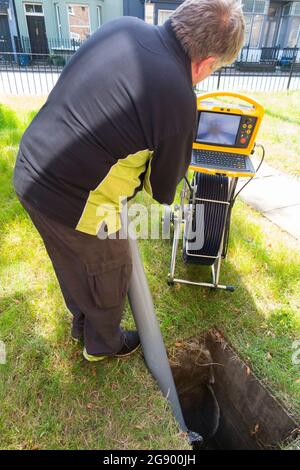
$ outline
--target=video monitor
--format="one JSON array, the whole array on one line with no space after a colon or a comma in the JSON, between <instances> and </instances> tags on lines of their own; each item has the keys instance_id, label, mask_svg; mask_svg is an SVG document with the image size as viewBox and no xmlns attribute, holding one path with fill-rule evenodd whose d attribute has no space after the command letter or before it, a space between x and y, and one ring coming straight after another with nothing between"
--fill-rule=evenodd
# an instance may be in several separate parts
<instances>
[{"instance_id":1,"label":"video monitor","mask_svg":"<svg viewBox=\"0 0 300 470\"><path fill-rule=\"evenodd\" d=\"M212 112L207 112L203 111L200 114L197 133L196 142L200 143L224 146L234 146L236 142L241 120L241 116L229 114L224 114Z\"/></svg>"}]
</instances>

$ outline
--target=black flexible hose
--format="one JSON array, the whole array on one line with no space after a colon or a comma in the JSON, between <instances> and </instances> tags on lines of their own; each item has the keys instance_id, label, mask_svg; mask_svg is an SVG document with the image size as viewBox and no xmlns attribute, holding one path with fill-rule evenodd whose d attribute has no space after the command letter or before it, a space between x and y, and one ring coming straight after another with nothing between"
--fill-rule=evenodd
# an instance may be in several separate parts
<instances>
[{"instance_id":1,"label":"black flexible hose","mask_svg":"<svg viewBox=\"0 0 300 470\"><path fill-rule=\"evenodd\" d=\"M190 183L186 175L184 178L184 179L188 187L189 187L190 193L192 193L192 188Z\"/></svg>"},{"instance_id":2,"label":"black flexible hose","mask_svg":"<svg viewBox=\"0 0 300 470\"><path fill-rule=\"evenodd\" d=\"M222 175L210 175L202 173L196 173L195 178L197 187L196 194L196 198L209 199L215 201L226 201L230 203L229 205L216 203L217 202L197 201L196 204L204 204L204 244L201 250L190 250L188 255L186 251L186 240L184 241L183 254L184 262L205 265L212 265L215 261L215 257L218 255L222 240L223 233L224 231L224 247L222 257L225 258L227 254L228 248L230 228L232 209L237 197L246 186L252 181L253 177L247 181L234 197L229 200L229 178ZM261 160L256 170L256 174L263 163L265 155L265 148L260 144L256 145L263 150ZM196 232L196 224L202 222L193 217L192 226L194 233ZM199 257L199 255L205 255L209 257Z\"/></svg>"}]
</instances>

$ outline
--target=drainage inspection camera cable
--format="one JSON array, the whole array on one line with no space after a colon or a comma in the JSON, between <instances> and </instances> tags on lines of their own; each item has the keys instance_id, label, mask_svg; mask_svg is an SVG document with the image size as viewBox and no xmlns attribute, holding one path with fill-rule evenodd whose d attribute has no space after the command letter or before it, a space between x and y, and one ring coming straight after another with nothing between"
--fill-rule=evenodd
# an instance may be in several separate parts
<instances>
[{"instance_id":1,"label":"drainage inspection camera cable","mask_svg":"<svg viewBox=\"0 0 300 470\"><path fill-rule=\"evenodd\" d=\"M238 196L253 179L255 175L250 178L248 180L241 188L236 194L232 200L231 200L228 212L228 217L227 217L225 233L224 246L222 257L224 258L227 256L229 240L229 234L230 230L231 220L232 209ZM265 157L265 149L263 145L261 144L255 144L255 146L252 152L252 154L254 154L256 147L261 148L262 152L262 154L260 162L255 171L256 175L257 173L261 167Z\"/></svg>"},{"instance_id":2,"label":"drainage inspection camera cable","mask_svg":"<svg viewBox=\"0 0 300 470\"><path fill-rule=\"evenodd\" d=\"M255 174L258 172L264 160L265 156L265 149L263 145L261 144L255 144L255 146L252 152L253 155L255 151L256 146L257 147L261 148L263 153L262 154L261 160L256 170L255 169ZM235 196L232 201L232 205L235 203L236 199L238 196L249 183L253 180L254 176L256 175L254 175L245 183Z\"/></svg>"},{"instance_id":3,"label":"drainage inspection camera cable","mask_svg":"<svg viewBox=\"0 0 300 470\"><path fill-rule=\"evenodd\" d=\"M192 192L192 188L190 183L186 175L184 178L184 179L190 191L191 194Z\"/></svg>"}]
</instances>

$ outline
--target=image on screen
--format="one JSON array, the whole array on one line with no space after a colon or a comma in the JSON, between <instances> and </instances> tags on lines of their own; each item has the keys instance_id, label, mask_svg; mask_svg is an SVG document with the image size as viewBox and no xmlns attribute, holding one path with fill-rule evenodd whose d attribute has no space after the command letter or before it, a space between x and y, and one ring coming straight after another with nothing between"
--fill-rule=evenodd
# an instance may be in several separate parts
<instances>
[{"instance_id":1,"label":"image on screen","mask_svg":"<svg viewBox=\"0 0 300 470\"><path fill-rule=\"evenodd\" d=\"M241 118L240 116L205 112L201 112L199 122L197 134L197 142L232 146L236 143L236 138L239 128Z\"/></svg>"}]
</instances>

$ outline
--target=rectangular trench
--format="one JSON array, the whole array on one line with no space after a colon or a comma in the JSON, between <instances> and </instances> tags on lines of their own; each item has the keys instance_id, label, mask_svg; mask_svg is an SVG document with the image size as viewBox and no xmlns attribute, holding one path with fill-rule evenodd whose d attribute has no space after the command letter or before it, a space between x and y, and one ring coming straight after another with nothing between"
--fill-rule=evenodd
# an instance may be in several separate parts
<instances>
[{"instance_id":1,"label":"rectangular trench","mask_svg":"<svg viewBox=\"0 0 300 470\"><path fill-rule=\"evenodd\" d=\"M195 338L182 343L170 361L178 393L186 423L189 428L203 435L205 441L202 449L221 450L259 450L278 449L282 443L295 439L299 436L299 424L238 356L218 331L210 332L203 338L199 339Z\"/></svg>"}]
</instances>

